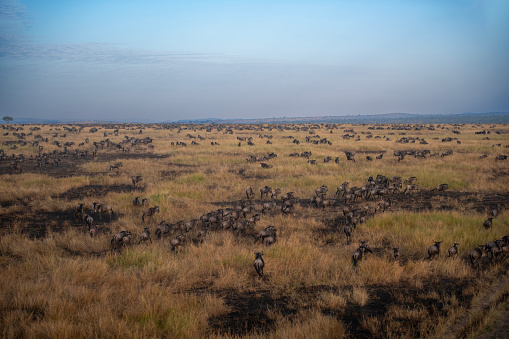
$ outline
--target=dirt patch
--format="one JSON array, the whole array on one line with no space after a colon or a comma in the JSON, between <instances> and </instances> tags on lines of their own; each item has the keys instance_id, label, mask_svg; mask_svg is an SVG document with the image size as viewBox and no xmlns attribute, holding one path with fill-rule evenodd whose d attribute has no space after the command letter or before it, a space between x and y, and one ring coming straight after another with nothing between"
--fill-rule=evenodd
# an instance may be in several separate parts
<instances>
[{"instance_id":1,"label":"dirt patch","mask_svg":"<svg viewBox=\"0 0 509 339\"><path fill-rule=\"evenodd\" d=\"M63 157L61 156L57 166L54 162L50 161L51 164L43 164L39 167L36 161L28 159L20 163L22 169L22 173L37 173L46 175L57 178L77 176L86 174L82 170L78 170L79 167L84 164L91 161L110 162L127 159L133 160L142 159L164 159L169 158L169 155L165 155L150 153L132 153L128 152L110 153L100 153L95 157L91 156L75 158L70 155ZM0 175L5 174L13 174L9 167L10 165L10 161L0 161Z\"/></svg>"},{"instance_id":2,"label":"dirt patch","mask_svg":"<svg viewBox=\"0 0 509 339\"><path fill-rule=\"evenodd\" d=\"M87 198L96 197L101 197L106 195L111 192L116 193L133 193L131 192L142 193L144 190L144 188L135 186L122 184L123 185L89 185L81 187L71 189L65 192L59 196L54 198L64 199L69 200L82 200Z\"/></svg>"},{"instance_id":3,"label":"dirt patch","mask_svg":"<svg viewBox=\"0 0 509 339\"><path fill-rule=\"evenodd\" d=\"M209 319L209 326L213 333L235 335L245 335L249 333L267 333L273 331L276 325L273 319L269 318L268 311L271 310L276 311L290 318L298 311L289 306L289 297L272 298L270 290L262 290L254 292L244 292L233 290L220 291L217 295L221 296L224 300L226 305L232 310L228 313Z\"/></svg>"},{"instance_id":4,"label":"dirt patch","mask_svg":"<svg viewBox=\"0 0 509 339\"><path fill-rule=\"evenodd\" d=\"M83 221L74 218L74 211L45 212L29 210L25 212L19 212L0 215L1 232L9 232L13 230L17 230L23 234L26 234L30 239L46 237L49 232L60 233L70 228L76 228L84 230L88 230L88 226ZM94 223L105 229L110 222L109 218L103 216L103 220L99 220L99 215L93 213ZM121 216L116 214L116 218ZM111 221L116 220L113 217Z\"/></svg>"}]
</instances>

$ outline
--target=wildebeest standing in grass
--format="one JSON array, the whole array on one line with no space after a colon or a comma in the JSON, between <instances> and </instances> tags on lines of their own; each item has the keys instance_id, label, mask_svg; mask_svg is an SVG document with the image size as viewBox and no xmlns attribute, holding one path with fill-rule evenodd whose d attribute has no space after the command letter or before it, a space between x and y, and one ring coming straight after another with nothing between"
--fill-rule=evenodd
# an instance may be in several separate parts
<instances>
[{"instance_id":1,"label":"wildebeest standing in grass","mask_svg":"<svg viewBox=\"0 0 509 339\"><path fill-rule=\"evenodd\" d=\"M75 208L74 215L75 220L77 216L79 216L83 215L84 211L84 203L82 203L78 204Z\"/></svg>"},{"instance_id":2,"label":"wildebeest standing in grass","mask_svg":"<svg viewBox=\"0 0 509 339\"><path fill-rule=\"evenodd\" d=\"M433 259L437 254L439 257L440 253L440 244L443 242L439 241L434 241L434 245L428 248L428 259Z\"/></svg>"},{"instance_id":3,"label":"wildebeest standing in grass","mask_svg":"<svg viewBox=\"0 0 509 339\"><path fill-rule=\"evenodd\" d=\"M484 251L485 245L479 245L469 253L469 256L472 266L481 258Z\"/></svg>"},{"instance_id":4,"label":"wildebeest standing in grass","mask_svg":"<svg viewBox=\"0 0 509 339\"><path fill-rule=\"evenodd\" d=\"M144 222L145 215L146 216L152 216L159 212L159 208L160 207L157 206L153 207L146 209L142 211L142 221Z\"/></svg>"},{"instance_id":5,"label":"wildebeest standing in grass","mask_svg":"<svg viewBox=\"0 0 509 339\"><path fill-rule=\"evenodd\" d=\"M458 256L458 250L457 246L459 245L458 243L454 243L452 247L451 248L450 247L448 251L449 257L450 257L454 258Z\"/></svg>"},{"instance_id":6,"label":"wildebeest standing in grass","mask_svg":"<svg viewBox=\"0 0 509 339\"><path fill-rule=\"evenodd\" d=\"M252 200L254 197L254 193L251 187L249 187L246 191L246 195L248 200Z\"/></svg>"},{"instance_id":7,"label":"wildebeest standing in grass","mask_svg":"<svg viewBox=\"0 0 509 339\"><path fill-rule=\"evenodd\" d=\"M111 206L94 202L93 204L95 212L99 213L100 220L102 220L102 213L108 213L110 221L111 221L112 215L114 218L115 214L114 211L113 211Z\"/></svg>"},{"instance_id":8,"label":"wildebeest standing in grass","mask_svg":"<svg viewBox=\"0 0 509 339\"><path fill-rule=\"evenodd\" d=\"M137 243L140 244L144 241L150 241L151 244L152 242L150 235L150 231L148 227L145 227L143 232L141 233L139 242Z\"/></svg>"},{"instance_id":9,"label":"wildebeest standing in grass","mask_svg":"<svg viewBox=\"0 0 509 339\"><path fill-rule=\"evenodd\" d=\"M485 221L484 221L483 225L485 229L489 229L493 226L492 222L493 218L491 217L490 217Z\"/></svg>"},{"instance_id":10,"label":"wildebeest standing in grass","mask_svg":"<svg viewBox=\"0 0 509 339\"><path fill-rule=\"evenodd\" d=\"M255 269L260 278L261 277L263 276L264 262L263 257L262 259L263 251L262 253L258 252L255 252L255 259L253 263Z\"/></svg>"}]
</instances>

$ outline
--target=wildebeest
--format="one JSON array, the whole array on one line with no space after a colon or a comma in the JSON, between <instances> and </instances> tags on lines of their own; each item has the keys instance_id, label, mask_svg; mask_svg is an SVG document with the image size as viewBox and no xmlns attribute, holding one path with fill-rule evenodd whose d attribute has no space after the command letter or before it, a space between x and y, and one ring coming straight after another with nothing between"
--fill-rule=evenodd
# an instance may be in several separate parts
<instances>
[{"instance_id":1,"label":"wildebeest","mask_svg":"<svg viewBox=\"0 0 509 339\"><path fill-rule=\"evenodd\" d=\"M509 157L506 155L497 155L495 158L496 161L502 161L507 159Z\"/></svg>"},{"instance_id":2,"label":"wildebeest","mask_svg":"<svg viewBox=\"0 0 509 339\"><path fill-rule=\"evenodd\" d=\"M148 207L149 205L149 199L147 198L143 198L142 200L142 204L144 207Z\"/></svg>"},{"instance_id":3,"label":"wildebeest","mask_svg":"<svg viewBox=\"0 0 509 339\"><path fill-rule=\"evenodd\" d=\"M269 211L275 209L276 207L276 202L267 202L262 205L262 214L266 213L265 212L265 211Z\"/></svg>"},{"instance_id":4,"label":"wildebeest","mask_svg":"<svg viewBox=\"0 0 509 339\"><path fill-rule=\"evenodd\" d=\"M406 188L403 193L406 194L408 190L408 192L409 192L413 190L418 190L418 185L414 184L410 184L412 185L406 185Z\"/></svg>"},{"instance_id":5,"label":"wildebeest","mask_svg":"<svg viewBox=\"0 0 509 339\"><path fill-rule=\"evenodd\" d=\"M281 189L277 188L279 189L272 189L271 192L271 199L277 199L277 196L281 193Z\"/></svg>"},{"instance_id":6,"label":"wildebeest","mask_svg":"<svg viewBox=\"0 0 509 339\"><path fill-rule=\"evenodd\" d=\"M327 191L328 191L328 187L324 185L319 188L315 190L315 194L318 198L318 196L322 196L326 195Z\"/></svg>"},{"instance_id":7,"label":"wildebeest","mask_svg":"<svg viewBox=\"0 0 509 339\"><path fill-rule=\"evenodd\" d=\"M75 220L77 216L79 216L83 215L84 211L84 203L81 203L76 206L75 207L74 216Z\"/></svg>"},{"instance_id":8,"label":"wildebeest","mask_svg":"<svg viewBox=\"0 0 509 339\"><path fill-rule=\"evenodd\" d=\"M263 251L262 253L258 252L255 252L255 259L253 263L255 269L260 278L261 277L263 276L264 262L263 257L262 259Z\"/></svg>"},{"instance_id":9,"label":"wildebeest","mask_svg":"<svg viewBox=\"0 0 509 339\"><path fill-rule=\"evenodd\" d=\"M140 197L135 197L133 200L133 206L140 206L141 204Z\"/></svg>"},{"instance_id":10,"label":"wildebeest","mask_svg":"<svg viewBox=\"0 0 509 339\"><path fill-rule=\"evenodd\" d=\"M347 240L347 245L351 244L350 243L351 235L353 230L352 229L348 224L347 226L345 226L343 230L346 236Z\"/></svg>"},{"instance_id":11,"label":"wildebeest","mask_svg":"<svg viewBox=\"0 0 509 339\"><path fill-rule=\"evenodd\" d=\"M262 240L276 233L276 228L273 226L268 226L263 230L258 233L256 237L255 241L256 243L259 239L263 239Z\"/></svg>"},{"instance_id":12,"label":"wildebeest","mask_svg":"<svg viewBox=\"0 0 509 339\"><path fill-rule=\"evenodd\" d=\"M449 247L448 253L449 257L453 257L453 258L458 256L458 250L457 246L459 245L458 243L454 243L452 247L450 249Z\"/></svg>"},{"instance_id":13,"label":"wildebeest","mask_svg":"<svg viewBox=\"0 0 509 339\"><path fill-rule=\"evenodd\" d=\"M111 206L94 202L93 204L94 208L95 211L99 213L100 219L101 221L102 219L102 213L108 213L110 221L111 221L112 215L114 218L115 214L114 211L113 211Z\"/></svg>"},{"instance_id":14,"label":"wildebeest","mask_svg":"<svg viewBox=\"0 0 509 339\"><path fill-rule=\"evenodd\" d=\"M363 256L363 253L367 251L371 253L372 253L371 249L369 247L366 242L367 241L362 241L360 246L357 250L353 252L352 257L353 262L354 266L357 266L357 262L361 260Z\"/></svg>"},{"instance_id":15,"label":"wildebeest","mask_svg":"<svg viewBox=\"0 0 509 339\"><path fill-rule=\"evenodd\" d=\"M246 195L248 200L250 200L254 198L254 193L251 187L249 187L246 191Z\"/></svg>"},{"instance_id":16,"label":"wildebeest","mask_svg":"<svg viewBox=\"0 0 509 339\"><path fill-rule=\"evenodd\" d=\"M484 249L485 245L479 245L469 253L469 257L472 265L473 265L481 258L484 251Z\"/></svg>"},{"instance_id":17,"label":"wildebeest","mask_svg":"<svg viewBox=\"0 0 509 339\"><path fill-rule=\"evenodd\" d=\"M152 216L159 212L159 207L157 206L153 207L151 207L142 211L142 219L143 223L144 221L145 216Z\"/></svg>"},{"instance_id":18,"label":"wildebeest","mask_svg":"<svg viewBox=\"0 0 509 339\"><path fill-rule=\"evenodd\" d=\"M185 241L185 237L181 234L180 233L177 237L172 240L170 244L171 246L171 250L174 251L179 250L177 249L183 245Z\"/></svg>"},{"instance_id":19,"label":"wildebeest","mask_svg":"<svg viewBox=\"0 0 509 339\"><path fill-rule=\"evenodd\" d=\"M438 191L436 192L442 191L446 191L448 188L448 184L441 184L439 185L435 188L430 191Z\"/></svg>"},{"instance_id":20,"label":"wildebeest","mask_svg":"<svg viewBox=\"0 0 509 339\"><path fill-rule=\"evenodd\" d=\"M132 184L135 185L139 182L141 182L143 180L142 175L139 175L135 176L131 178L132 180Z\"/></svg>"},{"instance_id":21,"label":"wildebeest","mask_svg":"<svg viewBox=\"0 0 509 339\"><path fill-rule=\"evenodd\" d=\"M150 241L151 244L152 242L150 235L150 231L149 228L145 227L143 232L141 233L139 242L137 243L139 244L143 242L144 241Z\"/></svg>"},{"instance_id":22,"label":"wildebeest","mask_svg":"<svg viewBox=\"0 0 509 339\"><path fill-rule=\"evenodd\" d=\"M157 227L155 231L155 234L158 239L162 238L160 237L165 237L169 234L171 230L170 226L163 221Z\"/></svg>"},{"instance_id":23,"label":"wildebeest","mask_svg":"<svg viewBox=\"0 0 509 339\"><path fill-rule=\"evenodd\" d=\"M264 186L264 187L260 189L261 195L261 199L263 199L263 196L266 195L268 199L268 195L271 191L271 188L268 186Z\"/></svg>"},{"instance_id":24,"label":"wildebeest","mask_svg":"<svg viewBox=\"0 0 509 339\"><path fill-rule=\"evenodd\" d=\"M428 248L428 259L433 259L437 254L439 257L440 253L440 244L443 242L439 241L434 241L434 245Z\"/></svg>"},{"instance_id":25,"label":"wildebeest","mask_svg":"<svg viewBox=\"0 0 509 339\"><path fill-rule=\"evenodd\" d=\"M110 171L112 171L112 169L116 169L118 173L119 169L123 166L123 163L122 162L118 162L112 165L110 165Z\"/></svg>"},{"instance_id":26,"label":"wildebeest","mask_svg":"<svg viewBox=\"0 0 509 339\"><path fill-rule=\"evenodd\" d=\"M124 230L118 233L113 236L110 242L113 246L117 245L121 245L125 242L124 241L123 239L132 235L132 233Z\"/></svg>"},{"instance_id":27,"label":"wildebeest","mask_svg":"<svg viewBox=\"0 0 509 339\"><path fill-rule=\"evenodd\" d=\"M400 256L399 247L394 247L393 250L393 256L396 261L399 257Z\"/></svg>"},{"instance_id":28,"label":"wildebeest","mask_svg":"<svg viewBox=\"0 0 509 339\"><path fill-rule=\"evenodd\" d=\"M491 228L493 224L492 223L493 218L491 217L490 217L485 221L484 221L483 225L485 229L489 229Z\"/></svg>"}]
</instances>

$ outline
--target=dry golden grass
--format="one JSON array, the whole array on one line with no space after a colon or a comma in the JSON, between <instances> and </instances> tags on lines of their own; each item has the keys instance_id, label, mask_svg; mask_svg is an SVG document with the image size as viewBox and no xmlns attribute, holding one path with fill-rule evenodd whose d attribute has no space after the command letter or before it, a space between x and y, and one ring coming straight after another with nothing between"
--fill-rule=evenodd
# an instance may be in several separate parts
<instances>
[{"instance_id":1,"label":"dry golden grass","mask_svg":"<svg viewBox=\"0 0 509 339\"><path fill-rule=\"evenodd\" d=\"M507 162L494 162L494 156L508 153L492 144L509 144L509 126L461 126L461 135L452 135L452 129L414 130L369 129L367 125L342 125L331 134L324 125L307 130L280 130L273 126L233 126L233 134L224 134L226 128L190 126L162 130L161 126L101 126L97 133L89 133L91 125L62 139L63 127L46 125L33 133L49 137L43 152L62 151L51 141L76 142L91 141L80 148L92 151L92 143L106 139L119 144L125 137L152 138L153 150L145 145L132 146L129 154L112 147L99 150L98 156L75 161L71 155L61 161L61 169L49 165L37 170L29 160L22 162L23 174L10 174L7 160L1 163L0 217L2 221L0 244L0 325L3 337L206 337L337 338L361 335L392 338L440 335L476 303L475 295L488 290L507 269L507 257L492 265L484 257L481 268L472 268L466 258L470 249L509 233L509 214L503 211L489 231L482 228L490 202L481 214L478 209L483 200L503 204L509 185ZM358 226L348 246L339 221L344 200L325 213L307 204L315 189L326 184L332 197L338 185L348 180L351 186L364 186L368 177L377 175L415 177L424 192L446 182L455 195L420 193L432 210L417 213L398 205ZM221 208L230 208L246 198L245 189L254 188L256 213L261 213L260 188L267 185L285 192L293 191L299 202L292 216L282 216L279 210L267 213L245 237L229 231L210 231L202 243L192 244L198 230L189 233L187 242L179 252L171 251L170 239L156 240L154 234L157 223L188 221ZM151 229L153 242L111 251L109 232L91 239L84 223L73 218L74 206L82 201L103 231L133 231L135 244L144 226ZM453 156L418 159L409 156L399 163L392 153L396 150L425 150L442 153L453 149ZM271 224L278 229L278 242L270 247L254 242L253 235ZM487 315L468 328L474 334L491 323L504 300L496 297ZM160 213L142 222L141 207L133 207L133 197L149 198L151 206L160 206ZM361 240L367 240L374 253L367 253L357 268L353 266L351 256ZM92 202L110 204L118 216L112 219L92 213ZM274 168L262 169L259 163L245 162L250 155L261 156L272 151L279 156L268 161ZM264 251L264 277L259 279L252 265L255 251ZM38 154L37 148L26 145L13 150L3 144L5 154L24 154L26 158ZM440 258L426 261L427 249L436 240L443 241ZM306 143L305 137L317 134L333 142L331 146ZM429 145L395 143L401 137L423 137ZM288 156L293 152L311 151L318 165L310 165L305 158ZM248 330L234 326L239 315L254 319ZM447 248L458 241L460 254L458 259L447 258ZM44 228L40 238L30 239L25 233L36 225ZM343 139L344 130L353 128L361 140ZM237 137L253 137L254 146L238 145ZM473 132L485 129L493 131L488 141ZM356 152L356 163L346 161L345 150ZM442 143L440 139L451 136L460 139L462 143ZM130 177L142 175L144 180L133 188ZM385 150L383 160L367 161L366 155L376 156ZM392 247L400 247L401 258L392 260ZM118 172L109 170L110 164L124 162ZM204 136L204 140L186 138L187 133ZM260 135L273 135L271 146ZM67 165L76 175L62 175ZM170 145L178 141L187 143L187 147ZM322 162L325 156L334 157L331 163ZM302 142L293 145L290 135ZM12 133L0 141L13 140ZM483 152L488 154L487 159L478 159ZM469 199L458 199L464 193ZM365 138L370 131L374 138ZM195 140L201 145L190 145Z\"/></svg>"}]
</instances>

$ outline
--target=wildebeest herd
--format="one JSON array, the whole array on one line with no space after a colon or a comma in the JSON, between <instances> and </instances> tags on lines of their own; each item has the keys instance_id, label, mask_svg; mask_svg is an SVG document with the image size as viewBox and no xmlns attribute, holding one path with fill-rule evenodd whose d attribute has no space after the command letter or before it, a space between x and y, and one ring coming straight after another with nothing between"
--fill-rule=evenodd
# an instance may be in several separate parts
<instances>
[{"instance_id":1,"label":"wildebeest herd","mask_svg":"<svg viewBox=\"0 0 509 339\"><path fill-rule=\"evenodd\" d=\"M416 176L403 179L399 177L387 177L379 174L375 177L369 177L365 185L351 188L349 182L344 182L337 187L334 197L326 198L329 190L325 184L317 188L309 201L297 198L293 192L287 192L278 199L281 189L264 186L260 190L259 205L254 201L255 195L252 186L246 189L245 200L241 200L233 207L223 208L206 213L199 218L188 221L181 220L175 223L160 222L155 228L155 237L159 240L170 238L169 249L176 252L188 243L200 244L209 232L229 231L238 236L252 238L255 245L259 240L266 246L270 246L278 242L277 227L271 224L258 232L254 232L255 226L262 216L268 213L274 213L278 206L282 215L297 217L294 207L299 206L321 210L328 209L341 205L337 212L342 215L343 225L337 224L336 229L342 228L346 238L346 244L349 245L357 227L379 213L383 213L392 206L392 198L398 194L406 195L410 191L418 189ZM493 261L509 253L509 236L505 235L499 239L479 246L469 252L468 257L473 267L485 253ZM132 232L124 230L113 235L110 241L112 249L118 250L124 247L145 242L152 243L150 227L144 226L136 242ZM84 202L75 207L74 218L84 221L92 237L109 229L96 226L91 213L86 212ZM149 198L133 197L133 206L142 206L147 208L140 211L142 224L149 218L160 212L159 206L149 207ZM359 239L359 246L352 254L352 265L356 267L367 253L373 253L368 244L369 239ZM110 222L115 215L112 206L93 202L93 210L102 221L102 213L108 213ZM262 257L263 252L255 252L254 266L258 275L262 277L265 263ZM500 207L495 207L490 210L488 219L481 225L486 229L491 229L494 220L500 212ZM440 255L441 241L436 241L427 250L427 259L431 260ZM459 243L454 242L448 250L448 257L455 259L459 254ZM448 184L441 184L429 192L440 192L448 189ZM401 256L400 247L393 247L393 259L397 260ZM403 182L407 187L402 190Z\"/></svg>"}]
</instances>

